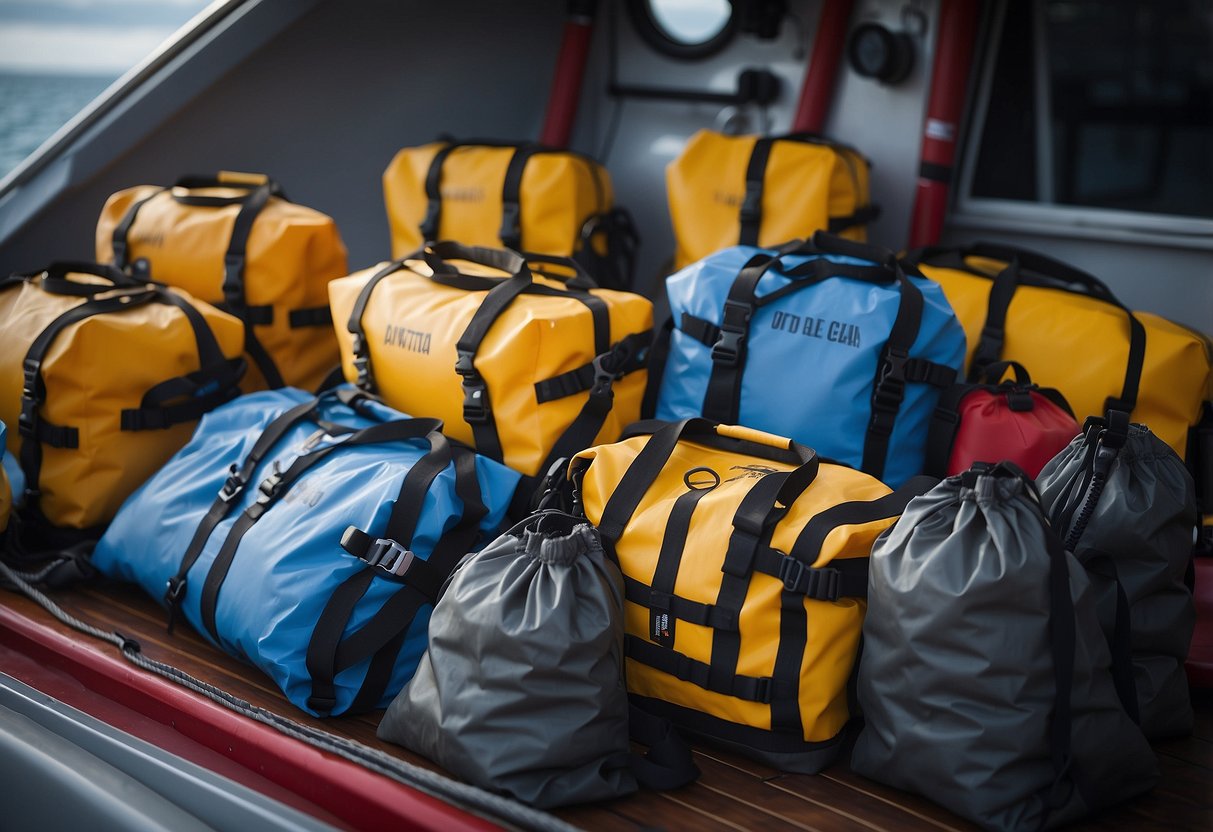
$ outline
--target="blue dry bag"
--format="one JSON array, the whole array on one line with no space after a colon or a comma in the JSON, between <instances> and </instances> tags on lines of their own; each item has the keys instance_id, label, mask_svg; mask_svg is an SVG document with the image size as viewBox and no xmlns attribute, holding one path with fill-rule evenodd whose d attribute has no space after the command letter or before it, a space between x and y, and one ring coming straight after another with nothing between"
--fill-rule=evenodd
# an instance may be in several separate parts
<instances>
[{"instance_id":1,"label":"blue dry bag","mask_svg":"<svg viewBox=\"0 0 1213 832\"><path fill-rule=\"evenodd\" d=\"M772 251L743 245L724 249L672 275L666 283L671 315L668 355L658 390L656 417L671 421L701 415L720 422L744 425L796 440L824 456L864 470L895 488L923 469L927 431L941 389L954 382L965 357L965 335L939 285L916 274L908 274L890 252L818 231L811 243L797 242Z\"/></svg>"},{"instance_id":2,"label":"blue dry bag","mask_svg":"<svg viewBox=\"0 0 1213 832\"><path fill-rule=\"evenodd\" d=\"M289 388L244 396L204 416L192 440L127 500L94 551L93 564L108 576L136 582L169 607L170 621L180 613L207 639L267 672L292 702L316 716L385 707L412 675L425 648L429 613L444 581L460 558L490 537L501 524L520 475L445 439L438 420L408 418L363 394L344 387L317 397Z\"/></svg>"}]
</instances>

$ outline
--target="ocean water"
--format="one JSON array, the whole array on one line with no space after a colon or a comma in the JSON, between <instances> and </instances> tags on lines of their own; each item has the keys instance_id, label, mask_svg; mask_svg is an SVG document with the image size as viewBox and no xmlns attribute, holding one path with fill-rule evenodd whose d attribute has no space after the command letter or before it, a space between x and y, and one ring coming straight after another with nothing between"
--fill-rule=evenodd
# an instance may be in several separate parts
<instances>
[{"instance_id":1,"label":"ocean water","mask_svg":"<svg viewBox=\"0 0 1213 832\"><path fill-rule=\"evenodd\" d=\"M117 76L109 75L79 76L0 73L0 179L7 174L110 84Z\"/></svg>"}]
</instances>

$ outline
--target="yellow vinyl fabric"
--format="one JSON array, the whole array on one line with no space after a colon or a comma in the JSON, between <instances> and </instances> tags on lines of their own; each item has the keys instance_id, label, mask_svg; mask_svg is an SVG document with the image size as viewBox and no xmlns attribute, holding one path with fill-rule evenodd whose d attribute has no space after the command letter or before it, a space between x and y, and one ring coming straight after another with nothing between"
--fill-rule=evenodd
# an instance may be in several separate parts
<instances>
[{"instance_id":1,"label":"yellow vinyl fabric","mask_svg":"<svg viewBox=\"0 0 1213 832\"><path fill-rule=\"evenodd\" d=\"M816 772L834 757L848 718L847 683L854 669L866 606L867 558L876 536L894 523L913 491L927 488L919 477L895 493L869 474L819 460L814 452L789 440L747 428L692 418L678 423L644 422L629 428L629 439L580 452L570 465L569 477L577 485L586 517L612 545L626 580L626 681L634 702L699 736L728 745L786 770Z\"/></svg>"},{"instance_id":2,"label":"yellow vinyl fabric","mask_svg":"<svg viewBox=\"0 0 1213 832\"><path fill-rule=\"evenodd\" d=\"M962 249L932 249L909 255L925 276L939 282L967 334L966 368L971 378L978 367L998 359L1017 361L1029 370L1034 383L1061 391L1080 423L1089 416L1103 416L1107 405L1122 400L1128 378L1137 377L1137 392L1130 418L1147 426L1182 457L1187 456L1189 431L1199 423L1211 380L1210 346L1206 337L1152 313L1130 312L1094 277L1038 253L982 242ZM1130 315L1140 323L1145 346L1139 377L1132 372L1130 359L1133 324ZM983 349L982 340L991 311L1005 308L1005 322L994 330ZM992 291L997 283L1006 291ZM1009 296L1009 304L997 300Z\"/></svg>"},{"instance_id":3,"label":"yellow vinyl fabric","mask_svg":"<svg viewBox=\"0 0 1213 832\"><path fill-rule=\"evenodd\" d=\"M590 158L572 152L533 145L492 145L439 142L399 150L383 174L384 195L391 233L393 258L401 258L432 240L456 240L469 245L510 248L555 256L574 257L581 249L583 228L590 219L610 210L613 198L611 182L606 169ZM506 194L507 176L512 163L521 165L521 175L515 195ZM505 223L506 201L515 203L518 211L517 224ZM436 209L436 218L426 215Z\"/></svg>"},{"instance_id":4,"label":"yellow vinyl fabric","mask_svg":"<svg viewBox=\"0 0 1213 832\"><path fill-rule=\"evenodd\" d=\"M532 272L518 254L504 250L436 243L410 258L364 270L330 284L331 305L346 379L380 395L391 406L409 414L443 419L447 434L529 476L545 473L547 457L559 448L563 457L599 442L615 440L623 426L638 418L647 376L643 363L652 325L652 304L641 295L595 288L584 274L567 281ZM457 370L461 348L474 330L482 336L463 363L463 376ZM503 291L515 296L497 309ZM573 262L560 258L556 264L572 270Z\"/></svg>"},{"instance_id":5,"label":"yellow vinyl fabric","mask_svg":"<svg viewBox=\"0 0 1213 832\"><path fill-rule=\"evenodd\" d=\"M0 282L0 420L10 427L6 448L21 465L26 479L26 508L56 527L85 529L109 522L125 498L189 440L200 414L238 395L245 364L241 357L244 328L239 320L179 290L130 282L122 272L104 265L56 264L44 272ZM60 318L74 311L80 319ZM31 473L31 454L38 467Z\"/></svg>"},{"instance_id":6,"label":"yellow vinyl fabric","mask_svg":"<svg viewBox=\"0 0 1213 832\"><path fill-rule=\"evenodd\" d=\"M348 273L346 250L334 220L319 211L287 201L276 184L261 174L224 173L211 177L187 177L171 188L147 185L121 190L107 200L96 228L96 256L100 261L136 267L135 274L181 288L196 298L227 309L249 324L249 369L244 386L246 392L284 384L313 390L338 361L337 348L328 316L326 283ZM119 251L115 252L115 236L132 210L136 210ZM237 253L229 249L241 229L247 240ZM242 268L233 273L231 254L242 254ZM231 278L238 273L241 279L234 297ZM259 196L264 207L255 208Z\"/></svg>"},{"instance_id":7,"label":"yellow vinyl fabric","mask_svg":"<svg viewBox=\"0 0 1213 832\"><path fill-rule=\"evenodd\" d=\"M827 230L861 242L866 240L865 223L876 216L869 199L869 163L853 148L808 134L768 137L753 135L731 136L704 129L694 134L666 172L668 201L676 242L674 265L676 271L721 249L737 244L772 247L797 238L809 239L817 230Z\"/></svg>"}]
</instances>

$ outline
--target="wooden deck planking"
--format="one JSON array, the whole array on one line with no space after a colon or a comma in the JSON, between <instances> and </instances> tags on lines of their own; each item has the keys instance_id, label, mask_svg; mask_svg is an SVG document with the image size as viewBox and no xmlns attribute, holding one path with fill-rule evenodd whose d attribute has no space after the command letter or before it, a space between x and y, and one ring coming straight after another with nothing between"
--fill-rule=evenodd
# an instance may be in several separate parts
<instances>
[{"instance_id":1,"label":"wooden deck planking","mask_svg":"<svg viewBox=\"0 0 1213 832\"><path fill-rule=\"evenodd\" d=\"M666 794L644 791L620 800L559 810L555 814L586 830L659 829L684 830L772 830L794 832L853 830L924 832L964 832L976 828L929 801L861 778L840 762L816 776L788 774L728 752L698 748L695 758L703 773L699 782ZM167 662L259 706L280 712L303 723L346 736L431 770L440 770L434 764L404 749L379 740L374 733L380 713L324 720L315 719L294 708L260 671L214 648L185 625L171 636L166 633L164 612L134 586L107 585L55 593L70 612L105 630L117 630L139 641L146 656ZM1154 791L1072 828L1096 830L1213 829L1213 699L1203 695L1197 699L1197 724L1193 736L1156 744L1162 779ZM6 592L0 602L61 632L73 632L26 599Z\"/></svg>"}]
</instances>

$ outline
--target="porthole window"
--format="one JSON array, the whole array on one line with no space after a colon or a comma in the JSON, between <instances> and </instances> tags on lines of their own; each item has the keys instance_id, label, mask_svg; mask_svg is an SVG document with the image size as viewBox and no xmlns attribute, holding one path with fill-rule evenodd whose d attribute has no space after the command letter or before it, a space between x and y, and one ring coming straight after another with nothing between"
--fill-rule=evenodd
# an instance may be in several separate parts
<instances>
[{"instance_id":1,"label":"porthole window","mask_svg":"<svg viewBox=\"0 0 1213 832\"><path fill-rule=\"evenodd\" d=\"M737 30L732 0L629 0L628 7L634 26L643 39L656 50L671 57L688 60L704 58L716 53L727 45Z\"/></svg>"}]
</instances>

